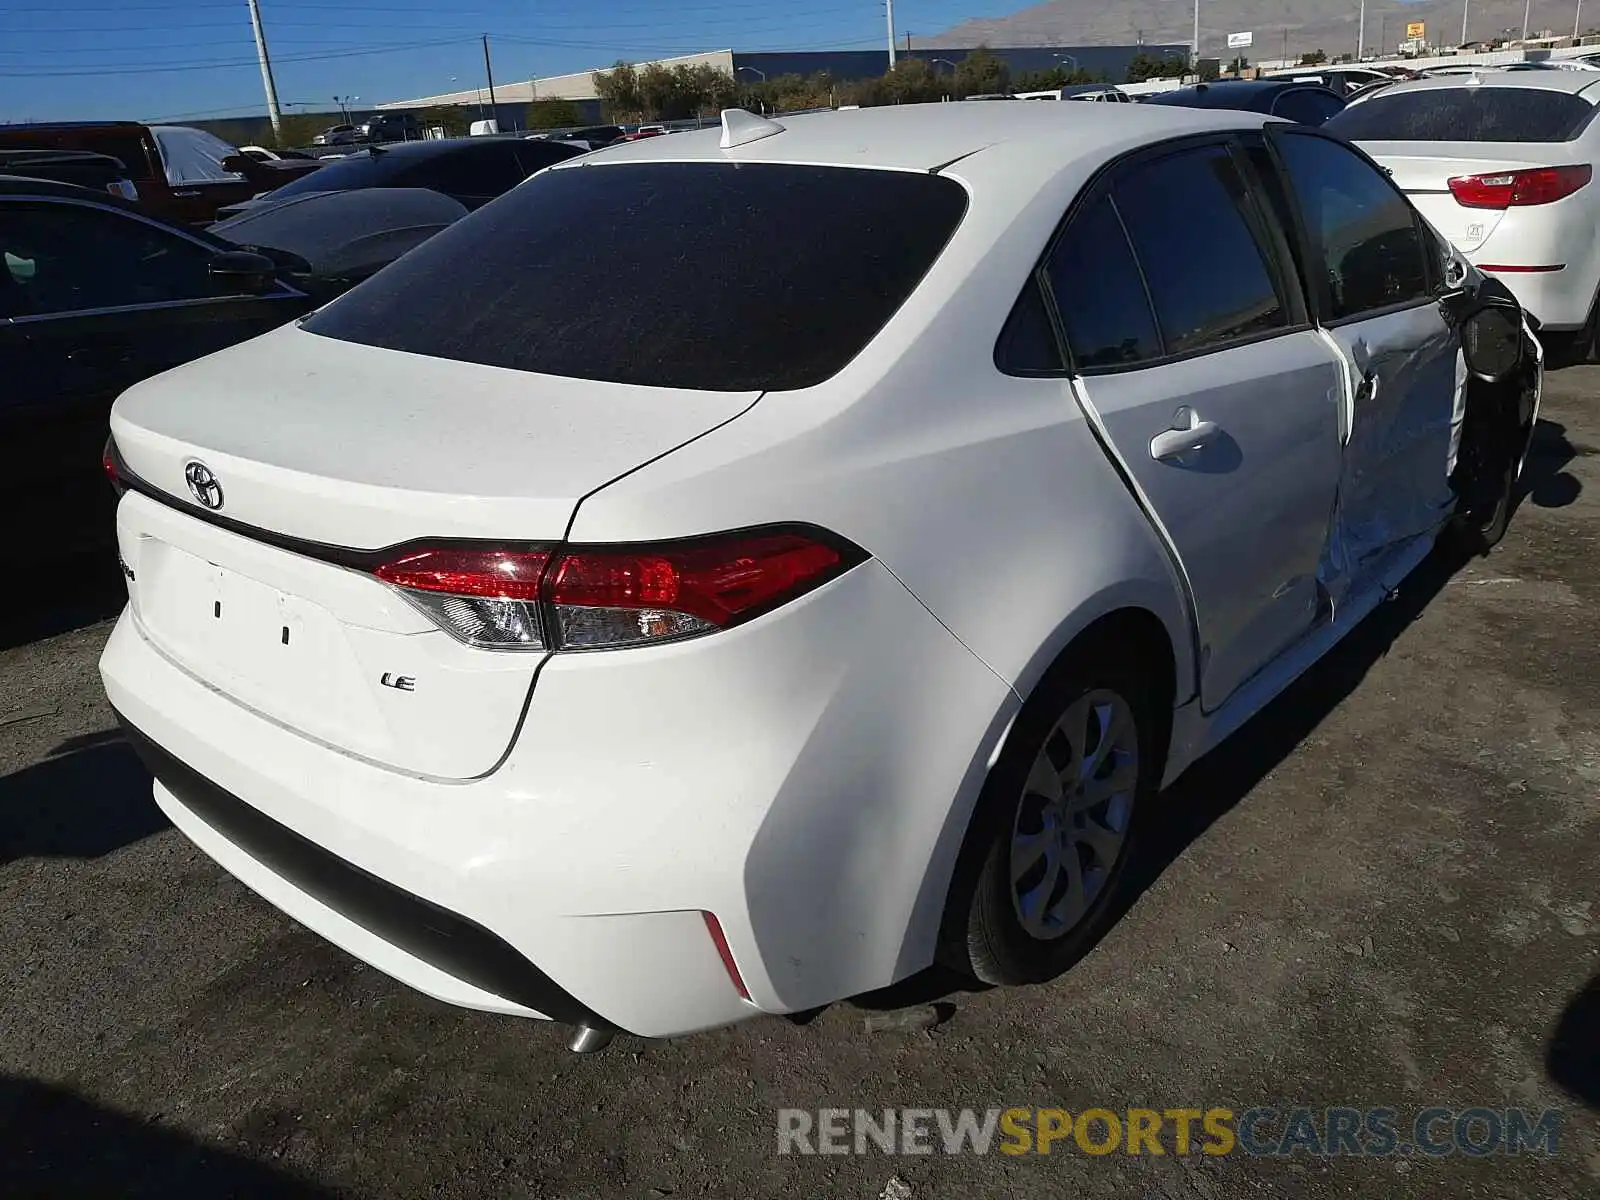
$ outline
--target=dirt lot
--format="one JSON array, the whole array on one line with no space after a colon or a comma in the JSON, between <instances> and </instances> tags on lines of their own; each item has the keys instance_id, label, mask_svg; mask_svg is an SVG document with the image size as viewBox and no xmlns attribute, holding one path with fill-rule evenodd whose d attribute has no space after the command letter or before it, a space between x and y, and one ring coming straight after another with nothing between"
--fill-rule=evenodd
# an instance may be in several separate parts
<instances>
[{"instance_id":1,"label":"dirt lot","mask_svg":"<svg viewBox=\"0 0 1600 1200\"><path fill-rule=\"evenodd\" d=\"M94 667L108 622L37 636L110 610L34 611L0 629L0 1170L9 1193L367 1195L939 1197L1100 1195L1207 1199L1274 1196L1575 1197L1600 1191L1600 659L1594 614L1600 601L1600 367L1551 375L1524 503L1499 551L1457 570L1431 562L1356 637L1166 796L1160 835L1139 866L1144 892L1095 952L1063 980L1024 991L949 994L948 1019L932 1030L867 1033L868 1004L838 1005L802 1025L775 1019L668 1043L623 1038L597 1058L569 1056L557 1028L458 1011L413 994L300 929L232 880L170 829L148 798L148 778L113 733ZM1405 1115L1433 1105L1564 1111L1557 1154L1343 1159L1086 1155L1065 1144L1043 1156L778 1157L778 1107L1275 1107L1390 1107ZM881 1008L947 995L936 978L871 1002Z\"/></svg>"}]
</instances>

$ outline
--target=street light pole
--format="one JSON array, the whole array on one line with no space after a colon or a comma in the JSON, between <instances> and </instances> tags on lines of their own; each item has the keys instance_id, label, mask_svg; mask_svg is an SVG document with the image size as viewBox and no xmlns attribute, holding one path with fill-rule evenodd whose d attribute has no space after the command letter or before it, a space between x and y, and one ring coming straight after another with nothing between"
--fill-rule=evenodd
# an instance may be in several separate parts
<instances>
[{"instance_id":1,"label":"street light pole","mask_svg":"<svg viewBox=\"0 0 1600 1200\"><path fill-rule=\"evenodd\" d=\"M887 33L888 64L890 71L896 67L896 43L893 10L893 0L885 0L885 5Z\"/></svg>"},{"instance_id":2,"label":"street light pole","mask_svg":"<svg viewBox=\"0 0 1600 1200\"><path fill-rule=\"evenodd\" d=\"M1578 43L1580 35L1581 11L1582 0L1577 0L1574 27L1573 40L1575 45Z\"/></svg>"},{"instance_id":3,"label":"street light pole","mask_svg":"<svg viewBox=\"0 0 1600 1200\"><path fill-rule=\"evenodd\" d=\"M1465 45L1467 41L1468 25L1468 17L1470 5L1470 0L1463 0L1463 8L1462 31L1459 45Z\"/></svg>"},{"instance_id":4,"label":"street light pole","mask_svg":"<svg viewBox=\"0 0 1600 1200\"><path fill-rule=\"evenodd\" d=\"M1364 58L1364 37L1366 0L1361 0L1355 61L1359 63Z\"/></svg>"},{"instance_id":5,"label":"street light pole","mask_svg":"<svg viewBox=\"0 0 1600 1200\"><path fill-rule=\"evenodd\" d=\"M1525 5L1525 12L1522 33L1522 40L1525 44L1528 36L1528 31L1531 9L1531 0L1526 0Z\"/></svg>"},{"instance_id":6,"label":"street light pole","mask_svg":"<svg viewBox=\"0 0 1600 1200\"><path fill-rule=\"evenodd\" d=\"M257 0L248 0L251 21L266 98L268 113L275 141L281 142L282 136L281 113Z\"/></svg>"},{"instance_id":7,"label":"street light pole","mask_svg":"<svg viewBox=\"0 0 1600 1200\"><path fill-rule=\"evenodd\" d=\"M1192 45L1193 63L1193 68L1198 78L1199 72L1200 48L1200 0L1194 0L1193 19L1193 41Z\"/></svg>"}]
</instances>

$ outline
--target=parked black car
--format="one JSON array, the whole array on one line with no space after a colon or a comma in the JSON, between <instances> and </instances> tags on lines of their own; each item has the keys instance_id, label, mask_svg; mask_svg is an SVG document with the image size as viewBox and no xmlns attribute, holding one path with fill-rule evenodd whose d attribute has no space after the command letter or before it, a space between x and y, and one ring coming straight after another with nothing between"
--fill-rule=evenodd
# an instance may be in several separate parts
<instances>
[{"instance_id":1,"label":"parked black car","mask_svg":"<svg viewBox=\"0 0 1600 1200\"><path fill-rule=\"evenodd\" d=\"M282 325L357 282L466 212L464 205L435 193L392 190L381 195L330 193L234 222L233 240L191 228L171 225L101 191L37 179L0 175L0 506L21 519L8 523L9 549L20 550L23 561L55 560L109 547L114 539L112 492L99 477L110 407L117 395L140 380Z\"/></svg>"},{"instance_id":2,"label":"parked black car","mask_svg":"<svg viewBox=\"0 0 1600 1200\"><path fill-rule=\"evenodd\" d=\"M431 190L453 198L470 210L483 206L539 170L583 152L581 148L554 140L530 140L515 136L483 136L408 142L385 146L369 146L347 158L330 162L314 174L278 188L263 197L220 210L219 219L226 219L262 205L269 205L314 193L376 188L411 188Z\"/></svg>"},{"instance_id":3,"label":"parked black car","mask_svg":"<svg viewBox=\"0 0 1600 1200\"><path fill-rule=\"evenodd\" d=\"M1305 125L1318 126L1345 108L1346 100L1330 89L1316 84L1280 79L1225 80L1185 87L1145 97L1144 103L1187 107L1254 111L1282 117Z\"/></svg>"}]
</instances>

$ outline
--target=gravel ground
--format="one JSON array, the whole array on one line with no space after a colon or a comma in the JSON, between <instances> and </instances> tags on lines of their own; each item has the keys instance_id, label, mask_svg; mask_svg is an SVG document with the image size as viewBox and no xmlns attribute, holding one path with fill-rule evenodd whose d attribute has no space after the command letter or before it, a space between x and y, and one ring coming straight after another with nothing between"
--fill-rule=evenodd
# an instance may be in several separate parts
<instances>
[{"instance_id":1,"label":"gravel ground","mask_svg":"<svg viewBox=\"0 0 1600 1200\"><path fill-rule=\"evenodd\" d=\"M1067 1195L1165 1197L1575 1197L1600 1191L1600 903L1593 860L1600 815L1600 658L1593 615L1600 593L1600 367L1552 374L1524 502L1501 549L1458 570L1431 561L1351 641L1167 794L1159 834L1136 867L1144 890L1100 946L1064 979L1034 989L964 993L933 977L795 1023L774 1019L666 1043L622 1038L599 1057L569 1056L558 1028L451 1009L408 991L302 930L233 881L171 829L149 800L147 777L114 732L94 668L114 601L12 614L0 628L0 1172L9 1194L684 1196L994 1197ZM1390 1107L1405 1115L1430 1105L1563 1110L1556 1155L1326 1158L1086 1155L1064 1142L1049 1156L778 1156L776 1109L836 1106L1195 1108ZM866 1017L937 999L938 1026L868 1033Z\"/></svg>"}]
</instances>

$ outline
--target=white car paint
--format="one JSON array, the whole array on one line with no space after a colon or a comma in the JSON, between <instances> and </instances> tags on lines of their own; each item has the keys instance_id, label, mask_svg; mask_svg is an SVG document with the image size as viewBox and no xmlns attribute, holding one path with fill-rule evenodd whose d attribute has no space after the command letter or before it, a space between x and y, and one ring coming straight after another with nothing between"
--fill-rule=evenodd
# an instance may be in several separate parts
<instances>
[{"instance_id":1,"label":"white car paint","mask_svg":"<svg viewBox=\"0 0 1600 1200\"><path fill-rule=\"evenodd\" d=\"M1185 135L1262 129L1259 114L1146 106L924 105L791 118L784 132L723 151L716 131L627 143L550 169L604 171L660 161L818 164L949 175L968 191L968 213L909 299L857 356L823 384L769 395L643 389L492 368L347 343L291 327L134 387L115 406L111 425L125 468L142 483L121 500L117 529L131 597L101 662L109 699L132 728L192 772L315 847L492 933L603 1020L640 1034L668 1035L816 1005L894 982L930 964L954 864L977 795L1023 702L1058 655L1102 617L1136 610L1170 657L1175 686L1168 780L1263 706L1365 616L1426 553L1447 510L1455 358L1431 303L1324 331L1308 327L1169 365L1084 379L1001 375L992 350L1018 291L1073 199L1105 164L1126 152ZM828 530L865 550L864 563L741 626L685 640L601 651L520 653L465 646L347 556L422 537L631 545L793 521ZM177 826L270 902L395 977L448 1002L524 1016L561 1016L467 978L321 893L217 818L183 781L164 775L155 797ZM1245 447L1243 466L1217 474L1154 463L1145 447L1187 402ZM184 498L197 459L221 485L214 519ZM747 997L739 993L701 914L715 913ZM1445 385L1418 393L1418 356L1445 363Z\"/></svg>"},{"instance_id":2,"label":"white car paint","mask_svg":"<svg viewBox=\"0 0 1600 1200\"><path fill-rule=\"evenodd\" d=\"M1592 173L1600 159L1600 121L1592 120L1573 140L1554 142L1403 141L1358 139L1357 144L1386 168L1420 211L1479 268L1502 279L1522 303L1552 333L1584 328L1600 289L1600 179L1594 179L1566 197L1547 203L1496 208L1469 207L1459 203L1448 185L1451 178L1494 175L1550 167L1587 167ZM1588 71L1495 71L1400 82L1361 102L1362 110L1420 91L1460 92L1511 89L1549 90L1573 95L1592 106L1600 103L1600 78ZM1330 129L1341 131L1337 118Z\"/></svg>"}]
</instances>

